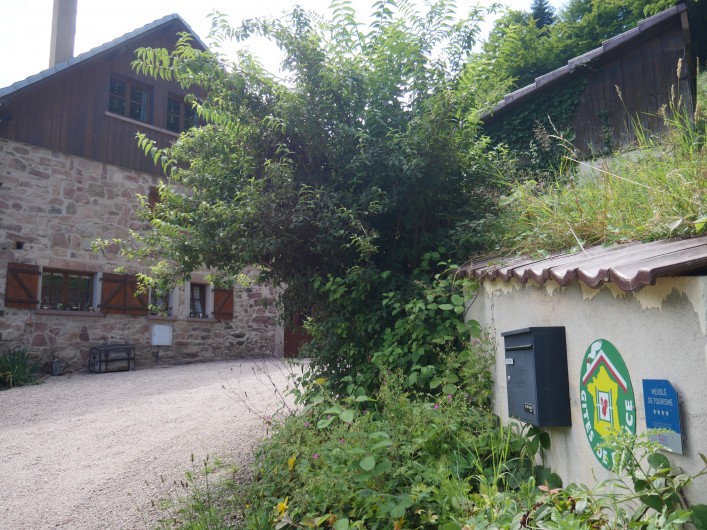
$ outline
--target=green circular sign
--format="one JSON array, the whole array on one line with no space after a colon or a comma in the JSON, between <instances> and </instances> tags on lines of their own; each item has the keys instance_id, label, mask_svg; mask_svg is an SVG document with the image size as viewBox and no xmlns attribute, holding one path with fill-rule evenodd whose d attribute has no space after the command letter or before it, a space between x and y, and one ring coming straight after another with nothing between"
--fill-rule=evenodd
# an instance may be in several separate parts
<instances>
[{"instance_id":1,"label":"green circular sign","mask_svg":"<svg viewBox=\"0 0 707 530\"><path fill-rule=\"evenodd\" d=\"M618 350L608 340L598 339L591 344L585 353L580 376L580 396L583 424L590 445L596 457L603 466L610 470L613 463L613 456L610 450L598 447L608 435L625 429L632 433L636 432L636 418L634 394L628 370Z\"/></svg>"}]
</instances>

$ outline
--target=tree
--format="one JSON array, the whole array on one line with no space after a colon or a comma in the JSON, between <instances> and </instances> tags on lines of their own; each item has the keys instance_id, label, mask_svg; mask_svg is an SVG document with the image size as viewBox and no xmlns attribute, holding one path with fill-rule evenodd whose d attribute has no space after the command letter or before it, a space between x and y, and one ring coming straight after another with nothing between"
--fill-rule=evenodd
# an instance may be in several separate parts
<instances>
[{"instance_id":1,"label":"tree","mask_svg":"<svg viewBox=\"0 0 707 530\"><path fill-rule=\"evenodd\" d=\"M495 76L514 78L514 87L523 87L533 82L537 77L562 66L570 59L600 46L603 41L635 27L641 19L676 4L676 0L571 0L555 15L547 0L533 0L530 12L510 10L497 19L481 54L484 60L495 63ZM701 3L692 1L690 10L696 13ZM698 36L704 32L695 32Z\"/></svg>"},{"instance_id":2,"label":"tree","mask_svg":"<svg viewBox=\"0 0 707 530\"><path fill-rule=\"evenodd\" d=\"M548 0L533 0L531 7L531 13L537 28L540 29L551 25L555 22L554 9L550 4Z\"/></svg>"},{"instance_id":3,"label":"tree","mask_svg":"<svg viewBox=\"0 0 707 530\"><path fill-rule=\"evenodd\" d=\"M557 67L558 58L555 46L557 42L545 35L547 29L539 29L530 13L523 11L509 10L498 19L484 44L482 56L493 63L494 77L502 78L508 77L513 79L513 86L522 87L531 83L538 77Z\"/></svg>"},{"instance_id":4,"label":"tree","mask_svg":"<svg viewBox=\"0 0 707 530\"><path fill-rule=\"evenodd\" d=\"M185 132L172 147L160 147L144 136L139 143L146 153L162 163L172 184L160 188L161 202L143 211L153 230L135 236L134 256L150 261L154 271L178 281L204 265L215 270L225 279L233 278L249 265L259 268L262 279L286 286L291 308L316 306L320 318L340 317L337 296L313 289L313 280L355 274L360 284L372 285L359 306L364 313L379 304L382 291L402 285L426 253L450 241L450 234L458 223L482 216L490 194L482 192L486 178L466 162L475 140L476 110L472 77L464 66L479 31L481 12L476 9L457 22L451 4L435 3L425 15L418 14L409 2L377 1L370 27L364 31L347 1L334 2L330 21L296 8L287 17L252 19L232 28L222 16L214 18L212 36L216 43L259 35L273 40L284 53L285 83L267 74L253 57L244 51L235 62L227 63L222 55L194 50L184 35L174 50L140 49L134 64L137 71L176 80L191 94L187 97L207 126Z\"/></svg>"}]
</instances>

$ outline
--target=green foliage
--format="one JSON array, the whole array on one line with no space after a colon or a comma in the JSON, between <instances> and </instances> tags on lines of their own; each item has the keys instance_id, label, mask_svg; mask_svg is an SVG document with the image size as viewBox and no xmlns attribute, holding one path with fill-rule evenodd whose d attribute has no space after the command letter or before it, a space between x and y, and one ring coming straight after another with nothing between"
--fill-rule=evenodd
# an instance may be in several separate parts
<instances>
[{"instance_id":1,"label":"green foliage","mask_svg":"<svg viewBox=\"0 0 707 530\"><path fill-rule=\"evenodd\" d=\"M139 147L166 171L171 183L160 188L160 202L152 208L145 204L142 213L153 229L124 242L128 254L153 266L152 273L179 282L201 266L219 270L224 278L231 278L250 265L262 271L261 279L288 285L286 306L295 311L313 305L312 278L316 277L344 277L353 266L408 274L427 252L448 240L449 232L460 222L486 215L489 202L482 199L488 177L470 165L467 156L476 141L477 106L473 77L462 68L478 34L482 11L473 8L465 18L457 19L453 3L435 3L422 15L409 2L379 2L374 5L371 24L365 31L348 2L333 2L330 19L321 19L297 7L286 17L250 19L232 28L221 14L214 17L211 37L217 49L231 39L242 41L257 35L273 41L284 53L285 82L268 75L253 57L244 52L231 64L220 54L192 49L187 35L182 37L175 50L139 49L133 67L140 72L176 81L191 92L187 97L206 126L185 132L172 147L162 148L145 136L139 136Z\"/></svg>"},{"instance_id":2,"label":"green foliage","mask_svg":"<svg viewBox=\"0 0 707 530\"><path fill-rule=\"evenodd\" d=\"M532 253L539 251L552 252L604 243L659 239L674 236L690 236L704 233L707 226L707 181L704 177L707 166L707 122L698 115L690 116L677 100L661 111L668 132L656 137L641 127L638 119L632 121L638 144L637 150L624 155L617 155L592 171L560 176L552 183L541 183L531 180L514 184L509 195L501 200L505 232L503 246L509 251ZM701 73L699 83L704 84L705 74ZM698 111L705 101L698 99Z\"/></svg>"},{"instance_id":3,"label":"green foliage","mask_svg":"<svg viewBox=\"0 0 707 530\"><path fill-rule=\"evenodd\" d=\"M602 529L621 528L677 529L689 521L699 529L705 528L707 504L687 505L682 490L707 473L707 457L702 457L706 467L691 475L674 469L647 434L638 436L623 431L605 442L619 458L614 462L615 477L591 487L579 483L563 487L559 476L534 463L540 449L549 447L549 435L536 427L520 433L514 425L501 429L493 416L470 400L474 385L452 396L407 392L403 375L390 373L375 399L364 394L337 399L328 392L324 379L314 383L308 394L314 397L301 413L281 420L258 450L252 483L239 485L227 480L226 496L206 495L203 486L175 513L163 521L163 528L183 523L185 528L225 528L227 521L242 521L245 529L302 528L445 528L461 530L472 528ZM217 503L218 498L232 499L226 505ZM217 504L228 509L214 509Z\"/></svg>"},{"instance_id":4,"label":"green foliage","mask_svg":"<svg viewBox=\"0 0 707 530\"><path fill-rule=\"evenodd\" d=\"M570 142L575 138L572 128L580 96L587 82L582 76L578 76L562 88L550 93L541 93L520 104L512 113L490 123L484 130L494 142L505 144L515 153L519 164L527 171L539 174L559 167L567 151L551 137L560 136Z\"/></svg>"},{"instance_id":5,"label":"green foliage","mask_svg":"<svg viewBox=\"0 0 707 530\"><path fill-rule=\"evenodd\" d=\"M554 9L548 0L534 0L531 4L530 9L532 16L535 21L536 26L540 29L544 27L549 26L555 22Z\"/></svg>"},{"instance_id":6,"label":"green foliage","mask_svg":"<svg viewBox=\"0 0 707 530\"><path fill-rule=\"evenodd\" d=\"M27 354L25 346L19 345L13 348L5 348L4 352L0 357L0 389L6 389L18 386L34 384L41 382L39 378L36 376L37 368Z\"/></svg>"},{"instance_id":7,"label":"green foliage","mask_svg":"<svg viewBox=\"0 0 707 530\"><path fill-rule=\"evenodd\" d=\"M332 390L350 393L360 390L366 392L374 391L388 373L400 370L406 377L406 388L425 391L440 390L442 372L446 368L440 359L464 353L471 345L470 340L480 336L478 322L465 320L466 304L474 293L474 285L467 279L457 275L457 267L440 262L440 252L431 252L424 255L421 265L407 276L386 271L381 273L371 268L354 268L344 277L318 278L314 283L319 295L319 304L326 307L326 314L316 312L306 327L314 339L305 346L305 354L312 357L308 379L323 377L328 379ZM478 366L478 377L486 372L490 361Z\"/></svg>"},{"instance_id":8,"label":"green foliage","mask_svg":"<svg viewBox=\"0 0 707 530\"><path fill-rule=\"evenodd\" d=\"M219 460L211 463L208 457L198 466L192 454L192 469L186 473L183 479L173 484L179 493L158 503L164 514L158 522L157 528L165 530L175 528L186 530L223 530L233 527L234 517L241 505L239 497L235 494L236 470Z\"/></svg>"},{"instance_id":9,"label":"green foliage","mask_svg":"<svg viewBox=\"0 0 707 530\"><path fill-rule=\"evenodd\" d=\"M375 400L365 395L352 396L336 401L321 384L315 384L314 397L301 416L292 417L283 422L261 448L255 480L246 495L252 500L248 515L251 521L269 512L271 525L300 527L333 525L337 528L400 528L404 520L405 527L433 527L451 523L470 508L469 493L489 488L506 489L510 481L523 482L533 474L532 457L520 457L528 442L513 429L499 429L492 415L474 404L472 392L485 390L472 384L454 394L433 396L408 392L405 376L390 373ZM353 413L343 419L343 410Z\"/></svg>"},{"instance_id":10,"label":"green foliage","mask_svg":"<svg viewBox=\"0 0 707 530\"><path fill-rule=\"evenodd\" d=\"M531 12L510 10L496 21L480 56L484 60L493 61L495 74L501 79L512 78L515 88L527 86L540 76L566 64L568 60L600 46L603 41L635 27L640 20L676 4L674 0L570 0L554 17L546 2L537 0L532 3ZM699 8L701 2L692 1L691 9Z\"/></svg>"}]
</instances>

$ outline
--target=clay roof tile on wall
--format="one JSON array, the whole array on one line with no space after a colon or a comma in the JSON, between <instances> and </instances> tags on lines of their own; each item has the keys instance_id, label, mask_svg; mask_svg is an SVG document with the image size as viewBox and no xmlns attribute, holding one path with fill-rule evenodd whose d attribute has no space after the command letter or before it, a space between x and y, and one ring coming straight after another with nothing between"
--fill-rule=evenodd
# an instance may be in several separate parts
<instances>
[{"instance_id":1,"label":"clay roof tile on wall","mask_svg":"<svg viewBox=\"0 0 707 530\"><path fill-rule=\"evenodd\" d=\"M592 288L598 288L607 283L612 283L627 292L635 292L647 285L653 285L658 277L694 274L707 274L707 235L688 239L673 239L644 243L631 243L606 247L598 246L574 253L559 254L543 259L531 259L522 257L485 259L472 262L462 269L469 277L485 280L500 280L507 282L515 279L524 285L529 279L540 285L551 279L563 287L574 281L580 281Z\"/></svg>"}]
</instances>

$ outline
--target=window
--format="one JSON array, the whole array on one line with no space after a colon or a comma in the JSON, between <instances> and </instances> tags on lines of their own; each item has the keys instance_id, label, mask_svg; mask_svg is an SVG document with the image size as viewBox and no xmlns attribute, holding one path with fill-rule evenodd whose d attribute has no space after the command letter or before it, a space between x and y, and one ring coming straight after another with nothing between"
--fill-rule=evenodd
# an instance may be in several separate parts
<instances>
[{"instance_id":1,"label":"window","mask_svg":"<svg viewBox=\"0 0 707 530\"><path fill-rule=\"evenodd\" d=\"M164 291L150 290L149 301L149 310L151 315L172 316L172 291L162 292Z\"/></svg>"},{"instance_id":2,"label":"window","mask_svg":"<svg viewBox=\"0 0 707 530\"><path fill-rule=\"evenodd\" d=\"M125 81L120 79L112 78L110 80L108 110L113 113L125 116L138 121L148 122L150 117L149 109L150 103L150 89L146 87L130 81Z\"/></svg>"},{"instance_id":3,"label":"window","mask_svg":"<svg viewBox=\"0 0 707 530\"><path fill-rule=\"evenodd\" d=\"M166 128L171 131L178 133L198 125L198 117L195 110L192 106L176 96L169 96L167 104L167 121Z\"/></svg>"},{"instance_id":4,"label":"window","mask_svg":"<svg viewBox=\"0 0 707 530\"><path fill-rule=\"evenodd\" d=\"M204 318L208 318L206 299L206 285L202 284L190 283L190 317Z\"/></svg>"},{"instance_id":5,"label":"window","mask_svg":"<svg viewBox=\"0 0 707 530\"><path fill-rule=\"evenodd\" d=\"M45 309L64 309L78 311L87 311L93 304L93 275L81 272L47 269L43 270L41 280L41 297L40 308Z\"/></svg>"}]
</instances>

